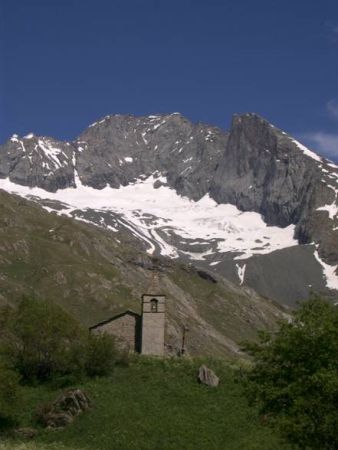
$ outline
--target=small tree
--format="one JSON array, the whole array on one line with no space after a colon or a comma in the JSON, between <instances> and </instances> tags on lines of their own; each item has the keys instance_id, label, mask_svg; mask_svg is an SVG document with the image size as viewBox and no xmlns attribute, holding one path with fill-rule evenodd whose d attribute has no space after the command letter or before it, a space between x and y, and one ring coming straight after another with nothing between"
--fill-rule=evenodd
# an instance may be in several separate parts
<instances>
[{"instance_id":1,"label":"small tree","mask_svg":"<svg viewBox=\"0 0 338 450\"><path fill-rule=\"evenodd\" d=\"M25 298L16 309L5 307L0 312L0 355L8 365L19 373L24 380L33 381L33 380L44 381L57 376L59 380L66 379L73 379L84 374L91 376L100 376L108 374L111 370L117 358L117 352L114 339L110 336L105 334L95 335L90 333L60 307L55 304L29 298Z\"/></svg>"},{"instance_id":2,"label":"small tree","mask_svg":"<svg viewBox=\"0 0 338 450\"><path fill-rule=\"evenodd\" d=\"M258 404L260 412L267 419L267 423L277 428L289 442L303 449L338 449L338 308L331 303L317 296L302 304L294 314L293 320L281 322L278 333L260 332L258 343L245 343L244 348L253 358L254 366L247 376L247 390L250 400Z\"/></svg>"},{"instance_id":3,"label":"small tree","mask_svg":"<svg viewBox=\"0 0 338 450\"><path fill-rule=\"evenodd\" d=\"M6 308L2 311L0 323L2 353L11 366L21 374L24 379L30 380L37 379L41 381L48 379L57 373L67 373L82 369L85 360L81 360L81 352L74 353L75 348L85 346L86 331L69 315L60 307L54 304L29 298L25 298L19 305L17 309Z\"/></svg>"}]
</instances>

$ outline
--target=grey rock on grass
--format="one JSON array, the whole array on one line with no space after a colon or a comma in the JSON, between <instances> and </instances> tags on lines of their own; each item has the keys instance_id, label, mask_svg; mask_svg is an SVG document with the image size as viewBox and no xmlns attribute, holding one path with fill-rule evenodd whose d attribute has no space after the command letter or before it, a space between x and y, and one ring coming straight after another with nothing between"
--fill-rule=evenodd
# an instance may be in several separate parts
<instances>
[{"instance_id":1,"label":"grey rock on grass","mask_svg":"<svg viewBox=\"0 0 338 450\"><path fill-rule=\"evenodd\" d=\"M200 383L204 384L211 387L217 387L219 383L219 379L215 373L205 365L201 365L199 369L198 375L198 379Z\"/></svg>"}]
</instances>

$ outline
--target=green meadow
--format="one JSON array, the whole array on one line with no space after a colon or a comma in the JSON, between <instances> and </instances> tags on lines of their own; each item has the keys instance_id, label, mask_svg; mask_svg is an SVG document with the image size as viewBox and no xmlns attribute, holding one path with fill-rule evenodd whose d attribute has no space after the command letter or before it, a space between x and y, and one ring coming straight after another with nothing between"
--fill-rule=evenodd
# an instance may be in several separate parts
<instances>
[{"instance_id":1,"label":"green meadow","mask_svg":"<svg viewBox=\"0 0 338 450\"><path fill-rule=\"evenodd\" d=\"M188 450L192 449L207 450L278 450L287 448L270 429L263 424L254 408L248 406L243 390L239 366L219 360L159 359L140 357L134 359L126 366L116 366L112 374L108 377L86 380L76 384L88 394L92 402L92 408L77 418L74 423L60 431L49 431L39 428L39 435L32 441L26 441L16 438L3 436L0 445L0 450L161 450ZM37 427L35 415L37 408L55 399L62 390L50 385L40 385L36 387L28 386L23 387L24 403L18 417L19 426L30 426ZM221 380L218 388L212 388L199 384L197 380L198 367L203 362L215 371Z\"/></svg>"}]
</instances>

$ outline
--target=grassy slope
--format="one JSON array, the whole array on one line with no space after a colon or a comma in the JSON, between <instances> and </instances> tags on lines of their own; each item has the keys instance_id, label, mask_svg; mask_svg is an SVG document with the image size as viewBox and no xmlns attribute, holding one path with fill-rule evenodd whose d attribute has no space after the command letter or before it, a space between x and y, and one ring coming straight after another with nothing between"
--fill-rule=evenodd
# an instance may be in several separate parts
<instances>
[{"instance_id":1,"label":"grassy slope","mask_svg":"<svg viewBox=\"0 0 338 450\"><path fill-rule=\"evenodd\" d=\"M231 368L224 363L208 361L208 365L216 370L222 381L216 390L196 383L196 374L200 361L178 360L154 360L141 358L127 367L117 367L112 377L87 382L82 385L93 401L93 409L79 417L74 424L62 431L52 432L42 431L35 443L21 449L34 450L52 449L115 450L175 450L179 449L252 450L277 450L286 449L272 433L269 429L261 425L254 409L248 408L241 385L237 380L235 368ZM21 422L25 425L30 425L31 412L41 400L55 398L56 393L44 388L25 388L26 406L21 413ZM13 441L0 448L21 450L20 443Z\"/></svg>"},{"instance_id":2,"label":"grassy slope","mask_svg":"<svg viewBox=\"0 0 338 450\"><path fill-rule=\"evenodd\" d=\"M0 301L14 304L25 294L57 302L74 315L85 325L92 325L128 308L139 310L141 294L145 292L151 275L150 267L161 272L163 291L167 295L168 315L167 340L175 349L180 346L182 325L189 326L188 347L191 354L200 355L204 354L228 355L236 351L237 343L246 338L252 338L258 328L271 328L282 312L278 306L260 297L251 290L238 287L224 280L214 283L201 278L193 267L185 266L163 258L152 260L135 246L130 244L130 236L108 232L100 228L82 223L66 217L47 212L35 204L0 191Z\"/></svg>"}]
</instances>

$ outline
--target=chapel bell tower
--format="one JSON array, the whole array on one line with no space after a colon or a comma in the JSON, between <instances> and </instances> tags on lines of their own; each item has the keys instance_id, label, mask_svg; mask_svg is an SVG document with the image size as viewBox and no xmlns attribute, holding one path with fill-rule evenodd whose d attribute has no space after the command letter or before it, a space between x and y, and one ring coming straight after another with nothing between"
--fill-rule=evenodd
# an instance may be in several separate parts
<instances>
[{"instance_id":1,"label":"chapel bell tower","mask_svg":"<svg viewBox=\"0 0 338 450\"><path fill-rule=\"evenodd\" d=\"M165 315L165 309L166 297L162 293L160 286L158 277L156 273L153 274L152 280L146 294L142 295L142 333L141 354L163 356L164 354Z\"/></svg>"}]
</instances>

